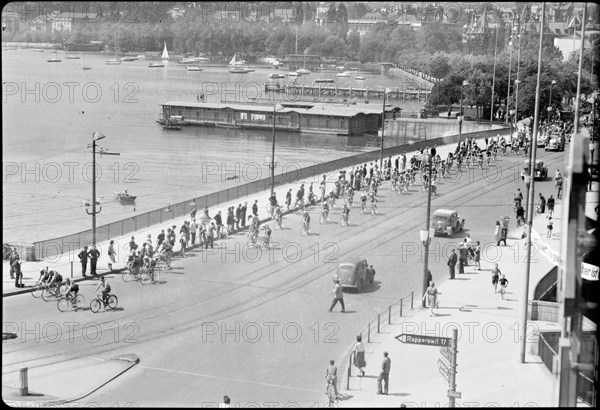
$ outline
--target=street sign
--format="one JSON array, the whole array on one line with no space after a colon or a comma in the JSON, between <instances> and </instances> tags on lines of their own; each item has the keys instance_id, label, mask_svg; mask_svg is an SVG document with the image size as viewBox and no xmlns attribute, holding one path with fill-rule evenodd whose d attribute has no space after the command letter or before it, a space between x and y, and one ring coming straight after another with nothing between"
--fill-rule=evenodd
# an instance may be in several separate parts
<instances>
[{"instance_id":1,"label":"street sign","mask_svg":"<svg viewBox=\"0 0 600 410\"><path fill-rule=\"evenodd\" d=\"M402 334L395 337L398 340L403 343L412 344L416 344L433 346L448 347L450 346L450 338L438 337L420 335L408 334Z\"/></svg>"},{"instance_id":2,"label":"street sign","mask_svg":"<svg viewBox=\"0 0 600 410\"><path fill-rule=\"evenodd\" d=\"M448 366L440 359L438 359L438 367L441 374L449 381L450 377L450 370Z\"/></svg>"},{"instance_id":3,"label":"street sign","mask_svg":"<svg viewBox=\"0 0 600 410\"><path fill-rule=\"evenodd\" d=\"M461 398L461 392L451 391L453 390L448 390L447 395L447 397L452 398Z\"/></svg>"},{"instance_id":4,"label":"street sign","mask_svg":"<svg viewBox=\"0 0 600 410\"><path fill-rule=\"evenodd\" d=\"M447 347L441 347L440 350L440 352L444 358L445 357L450 363L451 359L451 350Z\"/></svg>"}]
</instances>

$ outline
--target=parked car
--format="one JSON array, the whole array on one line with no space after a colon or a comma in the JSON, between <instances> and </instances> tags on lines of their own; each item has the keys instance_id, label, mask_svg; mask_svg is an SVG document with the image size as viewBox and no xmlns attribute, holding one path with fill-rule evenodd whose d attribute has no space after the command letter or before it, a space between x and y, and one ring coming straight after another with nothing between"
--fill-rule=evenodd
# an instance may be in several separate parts
<instances>
[{"instance_id":1,"label":"parked car","mask_svg":"<svg viewBox=\"0 0 600 410\"><path fill-rule=\"evenodd\" d=\"M433 214L431 225L430 227L435 229L435 234L444 234L450 237L454 236L454 233L462 231L464 227L465 220L459 217L458 211L454 210L446 209L437 209Z\"/></svg>"},{"instance_id":2,"label":"parked car","mask_svg":"<svg viewBox=\"0 0 600 410\"><path fill-rule=\"evenodd\" d=\"M535 167L535 175L534 177L537 181L538 179L542 180L546 178L548 173L548 169L547 168L544 164L542 160L536 160ZM521 177L523 181L525 176L525 175L530 173L529 172L529 160L525 160L523 166L523 170L521 173Z\"/></svg>"},{"instance_id":3,"label":"parked car","mask_svg":"<svg viewBox=\"0 0 600 410\"><path fill-rule=\"evenodd\" d=\"M538 133L536 144L537 147L545 147L547 143L548 139L548 135L544 133Z\"/></svg>"},{"instance_id":4,"label":"parked car","mask_svg":"<svg viewBox=\"0 0 600 410\"><path fill-rule=\"evenodd\" d=\"M565 147L565 139L562 133L555 133L551 134L546 143L545 147L545 151L553 150L564 151Z\"/></svg>"},{"instance_id":5,"label":"parked car","mask_svg":"<svg viewBox=\"0 0 600 410\"><path fill-rule=\"evenodd\" d=\"M374 278L375 270L369 266L365 258L357 257L350 257L343 260L339 263L335 277L340 281L340 284L344 289L349 288L354 289L359 293L361 292L366 284L373 284Z\"/></svg>"}]
</instances>

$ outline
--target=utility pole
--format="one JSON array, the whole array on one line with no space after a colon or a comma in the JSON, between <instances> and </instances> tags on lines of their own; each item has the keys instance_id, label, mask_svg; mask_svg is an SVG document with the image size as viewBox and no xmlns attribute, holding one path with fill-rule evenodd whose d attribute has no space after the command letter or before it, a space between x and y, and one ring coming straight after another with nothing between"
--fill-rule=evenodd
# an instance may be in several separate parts
<instances>
[{"instance_id":1,"label":"utility pole","mask_svg":"<svg viewBox=\"0 0 600 410\"><path fill-rule=\"evenodd\" d=\"M275 164L275 136L276 138L275 132L276 118L275 120L276 112L276 104L274 104L273 109L273 113L272 136L272 144L271 167L271 198L274 194L275 174L274 172Z\"/></svg>"},{"instance_id":2,"label":"utility pole","mask_svg":"<svg viewBox=\"0 0 600 410\"><path fill-rule=\"evenodd\" d=\"M388 90L389 89L385 89L383 95L382 121L381 134L380 160L380 171L383 176L383 158L384 140L385 118L386 102L386 98Z\"/></svg>"},{"instance_id":3,"label":"utility pole","mask_svg":"<svg viewBox=\"0 0 600 410\"><path fill-rule=\"evenodd\" d=\"M577 91L575 104L575 113L573 134L577 134L579 131L579 111L581 95L582 64L585 38L585 27L586 15L587 3L584 3L582 23L581 40L579 59L578 72Z\"/></svg>"},{"instance_id":4,"label":"utility pole","mask_svg":"<svg viewBox=\"0 0 600 410\"><path fill-rule=\"evenodd\" d=\"M428 250L431 239L432 234L430 228L431 223L430 221L431 199L431 188L432 166L432 154L430 151L428 154L428 186L427 205L426 224L425 229L426 235L421 238L423 242L424 250L424 259L423 282L423 295L427 291L428 285ZM422 307L425 308L426 307L426 303L425 299L422 299Z\"/></svg>"},{"instance_id":5,"label":"utility pole","mask_svg":"<svg viewBox=\"0 0 600 410\"><path fill-rule=\"evenodd\" d=\"M533 212L535 177L535 171L534 167L536 158L536 145L539 121L540 91L540 85L542 61L542 51L545 7L545 3L542 3L542 9L540 21L540 32L538 58L538 66L534 113L534 125L531 140L531 159L529 164L530 182L530 187L528 191L527 216L527 237L526 256L527 260L525 278L525 283L523 287L523 303L521 323L522 326L520 336L520 359L521 363L525 363L526 346L527 336L529 285L531 265L531 239Z\"/></svg>"},{"instance_id":6,"label":"utility pole","mask_svg":"<svg viewBox=\"0 0 600 410\"><path fill-rule=\"evenodd\" d=\"M498 27L496 27L495 40L495 50L494 57L493 74L492 95L491 100L490 121L490 125L491 127L493 123L494 109L494 98L495 84L496 62L497 51L498 33Z\"/></svg>"}]
</instances>

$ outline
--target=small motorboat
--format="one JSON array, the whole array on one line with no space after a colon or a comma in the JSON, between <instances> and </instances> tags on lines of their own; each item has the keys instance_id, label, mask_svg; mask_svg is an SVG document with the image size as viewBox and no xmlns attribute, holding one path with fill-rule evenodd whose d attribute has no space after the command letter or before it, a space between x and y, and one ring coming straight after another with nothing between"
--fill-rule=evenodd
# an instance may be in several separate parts
<instances>
[{"instance_id":1,"label":"small motorboat","mask_svg":"<svg viewBox=\"0 0 600 410\"><path fill-rule=\"evenodd\" d=\"M167 122L163 125L163 129L170 130L180 130L182 129L182 125L178 123L168 122Z\"/></svg>"},{"instance_id":2,"label":"small motorboat","mask_svg":"<svg viewBox=\"0 0 600 410\"><path fill-rule=\"evenodd\" d=\"M357 76L353 78L356 80L363 80L367 79L363 76Z\"/></svg>"},{"instance_id":3,"label":"small motorboat","mask_svg":"<svg viewBox=\"0 0 600 410\"><path fill-rule=\"evenodd\" d=\"M47 59L47 62L54 63L63 61L57 57L57 53L55 50L55 56L53 58Z\"/></svg>"},{"instance_id":4,"label":"small motorboat","mask_svg":"<svg viewBox=\"0 0 600 410\"><path fill-rule=\"evenodd\" d=\"M344 71L346 72L338 73L337 72L337 77L350 77L350 72L348 71Z\"/></svg>"},{"instance_id":5,"label":"small motorboat","mask_svg":"<svg viewBox=\"0 0 600 410\"><path fill-rule=\"evenodd\" d=\"M187 71L202 71L203 69L201 67L197 66L188 66L186 67Z\"/></svg>"},{"instance_id":6,"label":"small motorboat","mask_svg":"<svg viewBox=\"0 0 600 410\"><path fill-rule=\"evenodd\" d=\"M165 67L165 64L163 63L151 63L147 66L151 68L156 68Z\"/></svg>"},{"instance_id":7,"label":"small motorboat","mask_svg":"<svg viewBox=\"0 0 600 410\"><path fill-rule=\"evenodd\" d=\"M66 59L80 59L80 56L72 54L67 54L66 57Z\"/></svg>"},{"instance_id":8,"label":"small motorboat","mask_svg":"<svg viewBox=\"0 0 600 410\"><path fill-rule=\"evenodd\" d=\"M311 74L311 71L307 69L303 68L301 68L296 71L296 72L301 75L306 75Z\"/></svg>"},{"instance_id":9,"label":"small motorboat","mask_svg":"<svg viewBox=\"0 0 600 410\"><path fill-rule=\"evenodd\" d=\"M297 77L301 75L299 73L294 71L295 72L288 72L288 77Z\"/></svg>"},{"instance_id":10,"label":"small motorboat","mask_svg":"<svg viewBox=\"0 0 600 410\"><path fill-rule=\"evenodd\" d=\"M127 193L123 192L114 192L115 196L115 200L119 200L122 203L133 203L137 197L138 196L131 195Z\"/></svg>"},{"instance_id":11,"label":"small motorboat","mask_svg":"<svg viewBox=\"0 0 600 410\"><path fill-rule=\"evenodd\" d=\"M229 69L230 74L231 73L242 74L246 74L250 72L246 69L242 67L233 67Z\"/></svg>"},{"instance_id":12,"label":"small motorboat","mask_svg":"<svg viewBox=\"0 0 600 410\"><path fill-rule=\"evenodd\" d=\"M129 56L127 57L123 57L122 56L121 61L133 61L137 60L137 57Z\"/></svg>"},{"instance_id":13,"label":"small motorboat","mask_svg":"<svg viewBox=\"0 0 600 410\"><path fill-rule=\"evenodd\" d=\"M117 59L110 59L106 61L107 66L108 65L119 65L123 62Z\"/></svg>"},{"instance_id":14,"label":"small motorboat","mask_svg":"<svg viewBox=\"0 0 600 410\"><path fill-rule=\"evenodd\" d=\"M275 79L285 78L285 75L278 73L272 73L268 75L268 78Z\"/></svg>"},{"instance_id":15,"label":"small motorboat","mask_svg":"<svg viewBox=\"0 0 600 410\"><path fill-rule=\"evenodd\" d=\"M234 129L241 129L241 126L237 125L233 123L215 123L215 127L219 128Z\"/></svg>"}]
</instances>

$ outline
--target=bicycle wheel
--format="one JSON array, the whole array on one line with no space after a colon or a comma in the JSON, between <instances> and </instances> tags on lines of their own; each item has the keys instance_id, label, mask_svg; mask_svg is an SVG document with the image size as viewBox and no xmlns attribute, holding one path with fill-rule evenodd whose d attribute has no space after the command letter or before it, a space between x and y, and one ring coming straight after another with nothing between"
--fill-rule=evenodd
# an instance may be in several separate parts
<instances>
[{"instance_id":1,"label":"bicycle wheel","mask_svg":"<svg viewBox=\"0 0 600 410\"><path fill-rule=\"evenodd\" d=\"M100 309L102 304L102 302L100 299L96 298L92 300L90 304L90 309L93 313L97 313Z\"/></svg>"},{"instance_id":2,"label":"bicycle wheel","mask_svg":"<svg viewBox=\"0 0 600 410\"><path fill-rule=\"evenodd\" d=\"M151 283L152 281L150 274L145 269L141 276L141 283L144 285Z\"/></svg>"},{"instance_id":3,"label":"bicycle wheel","mask_svg":"<svg viewBox=\"0 0 600 410\"><path fill-rule=\"evenodd\" d=\"M118 303L118 298L114 295L109 295L107 304L110 309L114 309L117 307Z\"/></svg>"},{"instance_id":4,"label":"bicycle wheel","mask_svg":"<svg viewBox=\"0 0 600 410\"><path fill-rule=\"evenodd\" d=\"M84 304L85 304L85 300L83 296L83 295L78 294L75 300L75 304L77 308L83 308Z\"/></svg>"},{"instance_id":5,"label":"bicycle wheel","mask_svg":"<svg viewBox=\"0 0 600 410\"><path fill-rule=\"evenodd\" d=\"M45 288L42 292L42 299L47 302L56 297L56 290L52 287L48 287L50 288Z\"/></svg>"},{"instance_id":6,"label":"bicycle wheel","mask_svg":"<svg viewBox=\"0 0 600 410\"><path fill-rule=\"evenodd\" d=\"M158 270L154 270L153 277L153 282L155 282L159 280L160 278L160 271Z\"/></svg>"},{"instance_id":7,"label":"bicycle wheel","mask_svg":"<svg viewBox=\"0 0 600 410\"><path fill-rule=\"evenodd\" d=\"M61 299L57 302L58 311L59 310L60 312L64 312L68 309L69 305L69 301L65 298Z\"/></svg>"},{"instance_id":8,"label":"bicycle wheel","mask_svg":"<svg viewBox=\"0 0 600 410\"><path fill-rule=\"evenodd\" d=\"M134 278L134 277L130 269L128 269L123 272L122 277L123 281L128 282L132 281Z\"/></svg>"},{"instance_id":9,"label":"bicycle wheel","mask_svg":"<svg viewBox=\"0 0 600 410\"><path fill-rule=\"evenodd\" d=\"M324 224L326 221L326 217L325 219L324 215L321 215L321 216L319 220L320 224Z\"/></svg>"},{"instance_id":10,"label":"bicycle wheel","mask_svg":"<svg viewBox=\"0 0 600 410\"><path fill-rule=\"evenodd\" d=\"M38 298L41 297L43 289L42 288L40 285L36 285L33 289L31 293L34 298Z\"/></svg>"}]
</instances>

